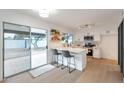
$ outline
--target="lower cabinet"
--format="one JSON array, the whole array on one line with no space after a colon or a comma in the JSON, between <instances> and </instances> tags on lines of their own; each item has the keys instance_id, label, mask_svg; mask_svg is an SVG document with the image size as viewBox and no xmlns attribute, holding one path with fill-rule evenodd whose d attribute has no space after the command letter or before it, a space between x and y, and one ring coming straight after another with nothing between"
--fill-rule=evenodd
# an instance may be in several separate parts
<instances>
[{"instance_id":1,"label":"lower cabinet","mask_svg":"<svg viewBox=\"0 0 124 93\"><path fill-rule=\"evenodd\" d=\"M96 58L101 58L100 53L100 48L94 47L93 50L93 57Z\"/></svg>"}]
</instances>

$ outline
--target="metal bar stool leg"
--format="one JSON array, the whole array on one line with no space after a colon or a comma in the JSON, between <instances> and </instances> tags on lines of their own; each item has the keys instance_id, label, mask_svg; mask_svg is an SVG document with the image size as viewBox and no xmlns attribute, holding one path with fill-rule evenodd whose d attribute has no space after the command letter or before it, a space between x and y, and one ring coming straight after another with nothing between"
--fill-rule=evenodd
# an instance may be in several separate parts
<instances>
[{"instance_id":1,"label":"metal bar stool leg","mask_svg":"<svg viewBox=\"0 0 124 93\"><path fill-rule=\"evenodd\" d=\"M52 56L52 64L54 62L53 55Z\"/></svg>"},{"instance_id":2,"label":"metal bar stool leg","mask_svg":"<svg viewBox=\"0 0 124 93\"><path fill-rule=\"evenodd\" d=\"M67 66L64 66L64 62L63 62L64 60L62 61L63 63L62 64L63 64L61 69L63 70L64 69L67 67L68 67L68 57L67 59Z\"/></svg>"},{"instance_id":3,"label":"metal bar stool leg","mask_svg":"<svg viewBox=\"0 0 124 93\"><path fill-rule=\"evenodd\" d=\"M62 58L62 64L61 69L63 69L63 55Z\"/></svg>"},{"instance_id":4,"label":"metal bar stool leg","mask_svg":"<svg viewBox=\"0 0 124 93\"><path fill-rule=\"evenodd\" d=\"M63 56L61 54L61 67L63 64Z\"/></svg>"},{"instance_id":5,"label":"metal bar stool leg","mask_svg":"<svg viewBox=\"0 0 124 93\"><path fill-rule=\"evenodd\" d=\"M54 60L56 63L56 55L54 55Z\"/></svg>"},{"instance_id":6,"label":"metal bar stool leg","mask_svg":"<svg viewBox=\"0 0 124 93\"><path fill-rule=\"evenodd\" d=\"M54 65L56 60L55 59L55 55L53 55L52 58L53 63Z\"/></svg>"},{"instance_id":7,"label":"metal bar stool leg","mask_svg":"<svg viewBox=\"0 0 124 93\"><path fill-rule=\"evenodd\" d=\"M69 59L69 63L68 61L69 67L69 73L71 73L70 63L71 59L70 57Z\"/></svg>"},{"instance_id":8,"label":"metal bar stool leg","mask_svg":"<svg viewBox=\"0 0 124 93\"><path fill-rule=\"evenodd\" d=\"M62 65L59 65L59 55L57 55L57 68L58 68Z\"/></svg>"},{"instance_id":9,"label":"metal bar stool leg","mask_svg":"<svg viewBox=\"0 0 124 93\"><path fill-rule=\"evenodd\" d=\"M57 64L57 55L54 56L55 64Z\"/></svg>"},{"instance_id":10,"label":"metal bar stool leg","mask_svg":"<svg viewBox=\"0 0 124 93\"><path fill-rule=\"evenodd\" d=\"M58 67L58 54L56 58L57 60L57 69Z\"/></svg>"},{"instance_id":11,"label":"metal bar stool leg","mask_svg":"<svg viewBox=\"0 0 124 93\"><path fill-rule=\"evenodd\" d=\"M74 64L76 70L76 65L75 58L74 56Z\"/></svg>"}]
</instances>

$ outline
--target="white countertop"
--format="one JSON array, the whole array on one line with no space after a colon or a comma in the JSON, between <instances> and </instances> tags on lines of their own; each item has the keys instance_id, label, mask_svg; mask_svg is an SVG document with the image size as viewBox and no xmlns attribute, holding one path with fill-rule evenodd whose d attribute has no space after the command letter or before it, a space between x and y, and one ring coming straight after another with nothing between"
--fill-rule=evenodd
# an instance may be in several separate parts
<instances>
[{"instance_id":1,"label":"white countertop","mask_svg":"<svg viewBox=\"0 0 124 93\"><path fill-rule=\"evenodd\" d=\"M67 47L55 47L50 49L56 49L60 51L65 51L66 50L70 52L71 52L71 54L75 56L75 60L76 67L77 70L82 71L86 68L87 63L87 59L86 55L87 49L83 48L79 48ZM61 56L58 57L60 60L57 62L61 64L63 61L63 65L67 66L68 64L67 60L64 56L63 60ZM72 64L74 62L74 60L72 57L70 61ZM70 66L73 68L75 68L73 65ZM62 60L61 61L61 59L62 59Z\"/></svg>"},{"instance_id":2,"label":"white countertop","mask_svg":"<svg viewBox=\"0 0 124 93\"><path fill-rule=\"evenodd\" d=\"M59 47L54 49L61 50L65 50L75 53L81 53L86 51L87 50L82 48L78 48L66 47Z\"/></svg>"}]
</instances>

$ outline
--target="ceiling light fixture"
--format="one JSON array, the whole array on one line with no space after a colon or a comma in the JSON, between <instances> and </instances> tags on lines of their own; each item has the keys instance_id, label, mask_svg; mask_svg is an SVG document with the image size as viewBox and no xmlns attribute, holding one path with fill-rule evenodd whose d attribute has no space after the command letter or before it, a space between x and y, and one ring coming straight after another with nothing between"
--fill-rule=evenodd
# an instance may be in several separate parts
<instances>
[{"instance_id":1,"label":"ceiling light fixture","mask_svg":"<svg viewBox=\"0 0 124 93\"><path fill-rule=\"evenodd\" d=\"M79 29L82 30L89 30L96 25L94 24L87 24L83 25L84 24L80 25L79 24Z\"/></svg>"},{"instance_id":2,"label":"ceiling light fixture","mask_svg":"<svg viewBox=\"0 0 124 93\"><path fill-rule=\"evenodd\" d=\"M38 11L40 16L45 18L48 17L49 17L50 11L47 9L42 9Z\"/></svg>"},{"instance_id":3,"label":"ceiling light fixture","mask_svg":"<svg viewBox=\"0 0 124 93\"><path fill-rule=\"evenodd\" d=\"M54 9L34 9L32 10L37 11L40 17L46 18L50 16L50 14L55 14L56 12L56 10Z\"/></svg>"}]
</instances>

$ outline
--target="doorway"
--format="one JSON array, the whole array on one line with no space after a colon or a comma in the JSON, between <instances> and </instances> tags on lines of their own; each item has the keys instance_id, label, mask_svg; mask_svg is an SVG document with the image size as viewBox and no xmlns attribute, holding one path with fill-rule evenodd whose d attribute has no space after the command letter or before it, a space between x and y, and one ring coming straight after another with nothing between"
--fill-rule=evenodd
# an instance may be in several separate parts
<instances>
[{"instance_id":1,"label":"doorway","mask_svg":"<svg viewBox=\"0 0 124 93\"><path fill-rule=\"evenodd\" d=\"M38 68L36 67L42 66L47 64L47 31L42 29L32 28L31 29L31 68L33 69L34 68Z\"/></svg>"},{"instance_id":2,"label":"doorway","mask_svg":"<svg viewBox=\"0 0 124 93\"><path fill-rule=\"evenodd\" d=\"M23 72L28 71L37 67L42 66L46 64L47 64L47 31L45 30L34 28L28 27L30 26L25 26L16 24L8 23L4 22L3 25L3 50L4 59L3 57L4 65L4 78L6 78Z\"/></svg>"},{"instance_id":3,"label":"doorway","mask_svg":"<svg viewBox=\"0 0 124 93\"><path fill-rule=\"evenodd\" d=\"M31 60L30 55L30 27L26 26L19 25L7 23L4 23L4 28L3 33L4 39L3 37L4 43L4 48L3 46L4 50L4 77L9 77L16 74L30 69L31 64L30 63L30 58Z\"/></svg>"}]
</instances>

